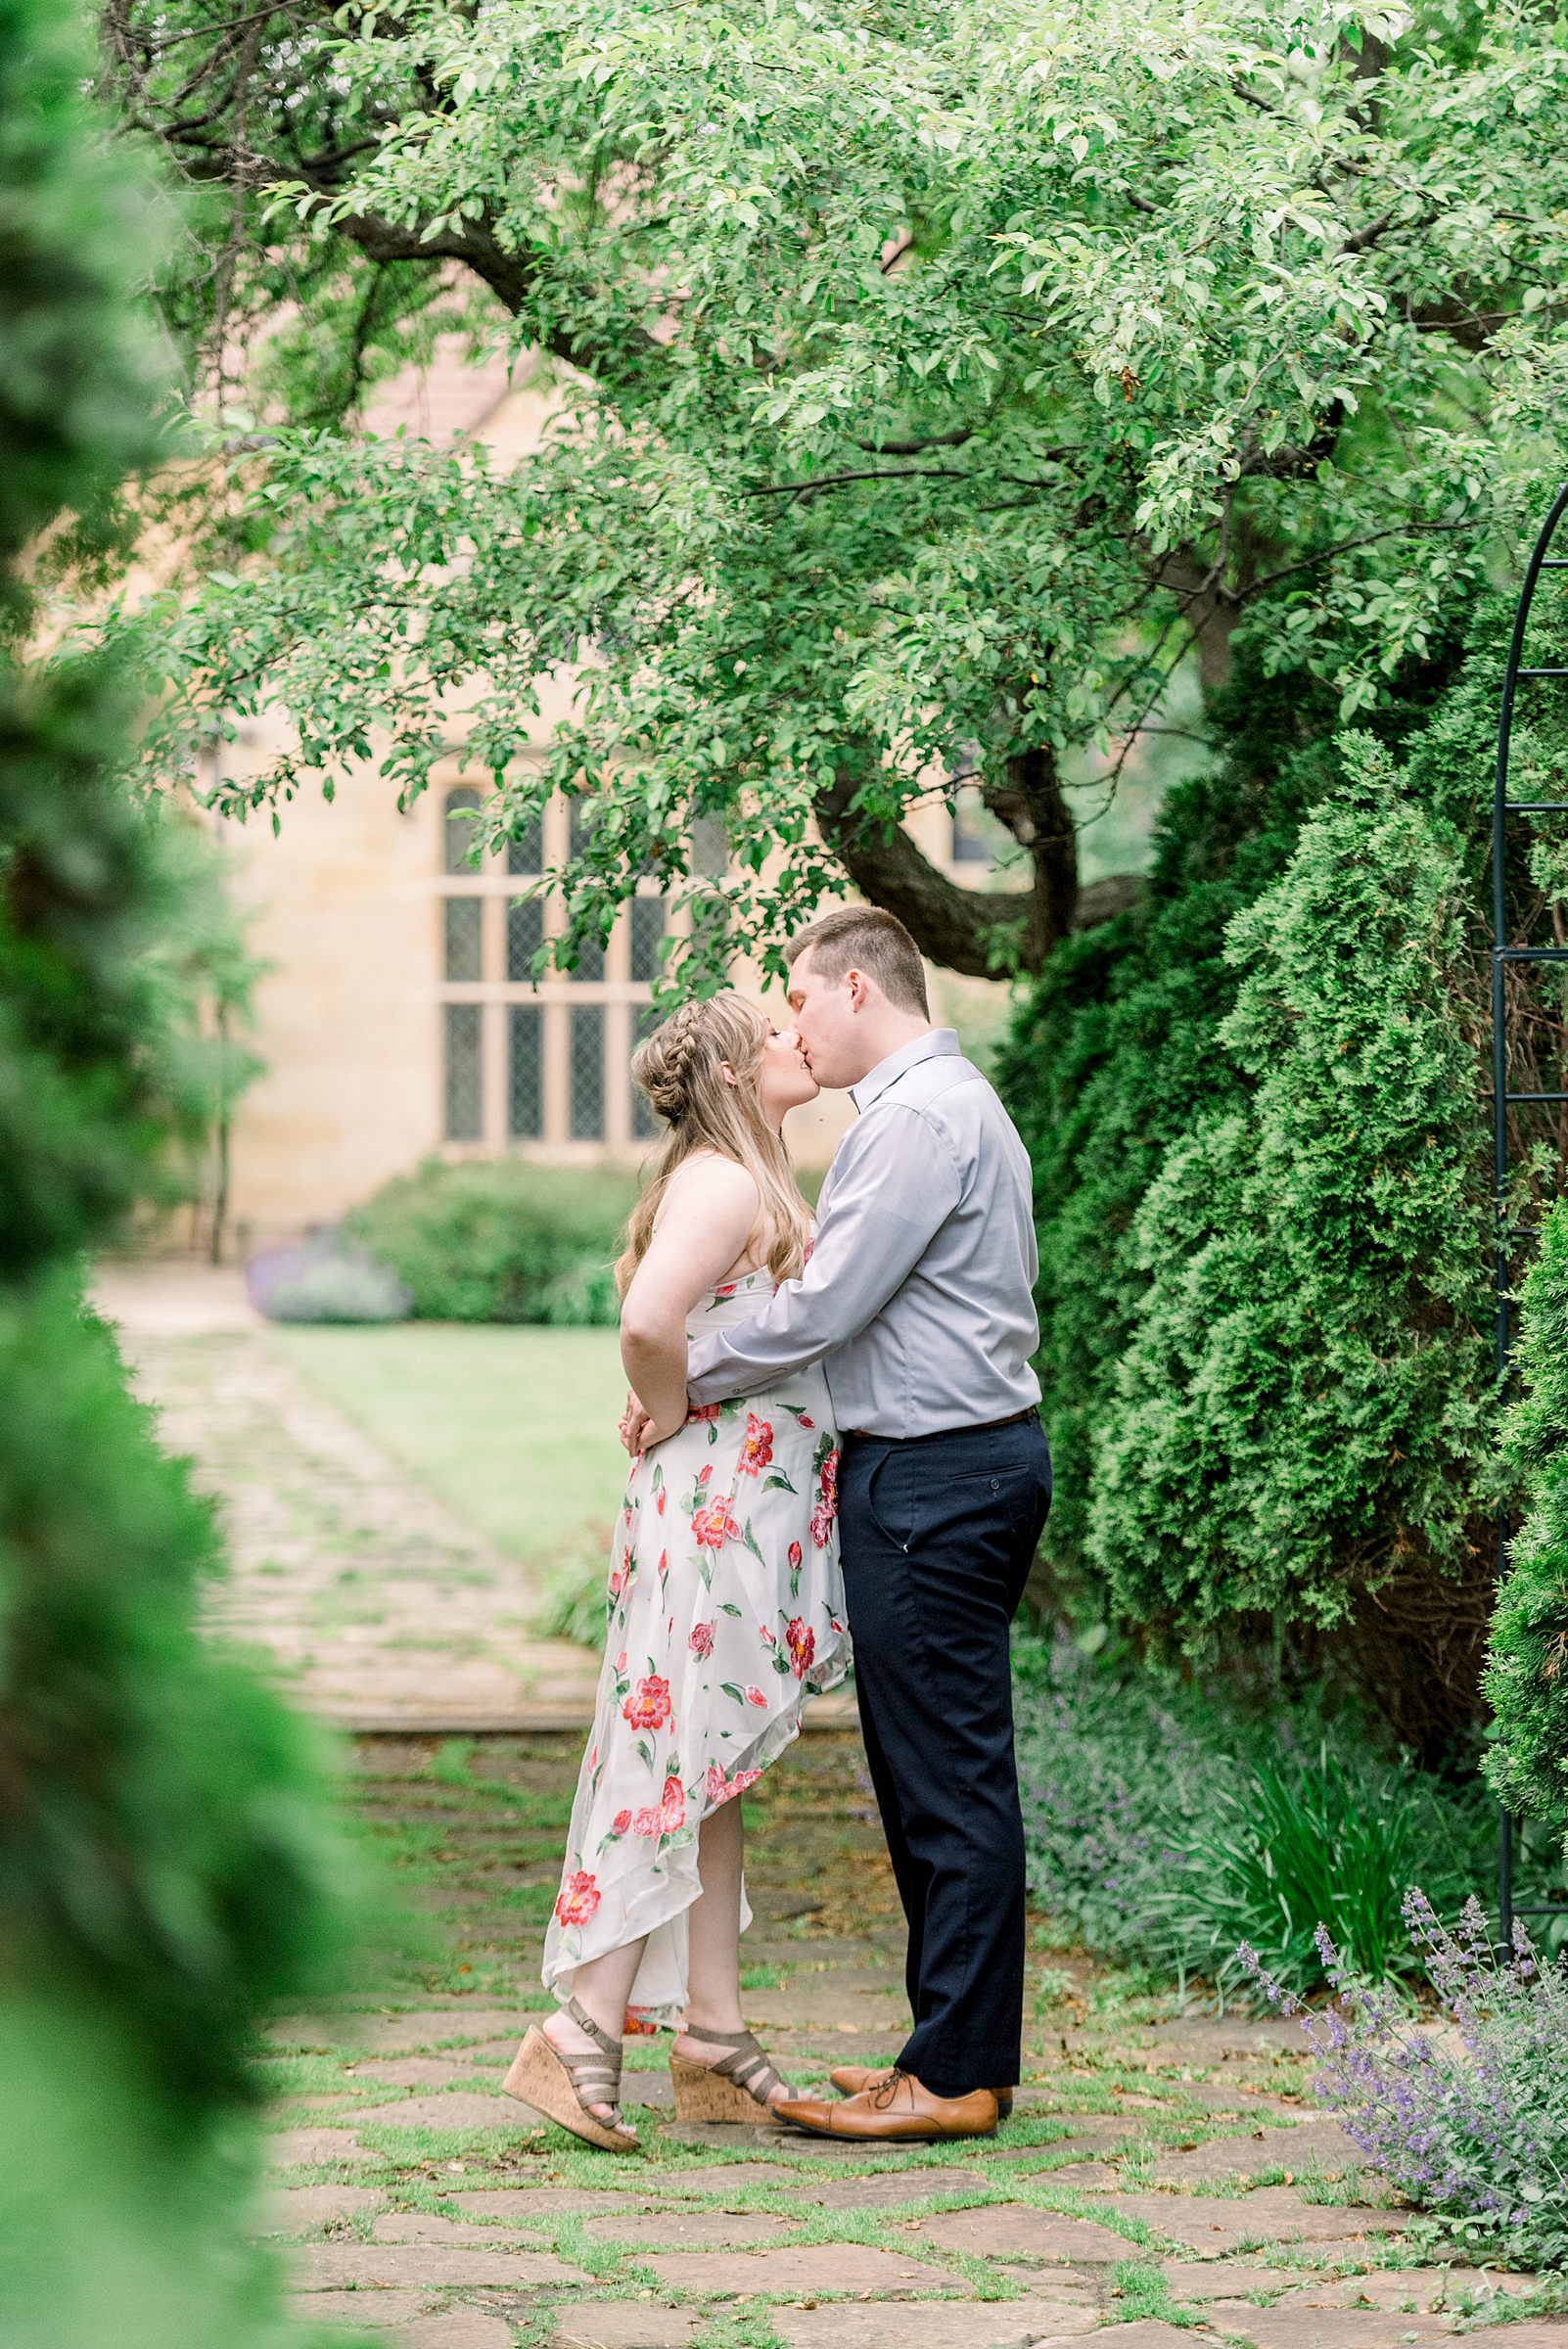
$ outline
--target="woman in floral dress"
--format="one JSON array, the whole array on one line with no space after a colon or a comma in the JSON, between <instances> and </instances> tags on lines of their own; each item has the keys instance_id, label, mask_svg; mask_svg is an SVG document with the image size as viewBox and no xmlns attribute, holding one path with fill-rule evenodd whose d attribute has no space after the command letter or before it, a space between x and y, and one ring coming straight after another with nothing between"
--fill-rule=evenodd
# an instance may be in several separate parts
<instances>
[{"instance_id":1,"label":"woman in floral dress","mask_svg":"<svg viewBox=\"0 0 1568 2349\"><path fill-rule=\"evenodd\" d=\"M637 2142L618 2116L622 2028L628 2002L658 2025L682 2026L671 2060L678 2111L690 2118L766 2120L771 2104L790 2094L743 2025L737 1938L746 1925L739 1796L797 1735L806 1696L836 1683L850 1662L836 1528L838 1451L825 1378L819 1366L764 1393L688 1412L685 1386L687 1338L749 1317L772 1287L802 1271L810 1246L810 1217L791 1174L779 1130L786 1112L818 1092L796 1040L733 994L683 1007L639 1048L632 1071L671 1132L634 1216L621 1266L623 1358L654 1435L633 1463L610 1556L609 1632L594 1728L582 1766L542 1973L561 2008L525 2040L506 2086L593 2143L625 2150Z\"/></svg>"}]
</instances>

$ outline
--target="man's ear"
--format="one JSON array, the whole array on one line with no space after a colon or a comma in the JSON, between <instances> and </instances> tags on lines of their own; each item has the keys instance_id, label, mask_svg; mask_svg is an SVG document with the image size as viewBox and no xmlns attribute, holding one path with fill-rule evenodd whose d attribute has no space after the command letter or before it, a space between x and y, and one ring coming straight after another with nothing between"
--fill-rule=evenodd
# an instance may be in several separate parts
<instances>
[{"instance_id":1,"label":"man's ear","mask_svg":"<svg viewBox=\"0 0 1568 2349\"><path fill-rule=\"evenodd\" d=\"M852 1011L856 1013L866 1005L869 995L868 984L864 975L853 967L845 975L845 984L848 990Z\"/></svg>"}]
</instances>

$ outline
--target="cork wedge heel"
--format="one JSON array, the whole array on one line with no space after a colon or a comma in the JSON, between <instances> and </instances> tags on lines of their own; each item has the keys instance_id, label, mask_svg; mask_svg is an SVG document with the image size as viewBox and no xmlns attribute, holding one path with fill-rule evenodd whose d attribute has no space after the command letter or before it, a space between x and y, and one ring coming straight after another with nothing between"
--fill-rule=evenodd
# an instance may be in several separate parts
<instances>
[{"instance_id":1,"label":"cork wedge heel","mask_svg":"<svg viewBox=\"0 0 1568 2349\"><path fill-rule=\"evenodd\" d=\"M669 2063L677 2121L766 2126L776 2120L767 2098L780 2080L751 2031L722 2031L696 2024L685 2025L686 2036L732 2050L715 2064L707 2065L671 2054Z\"/></svg>"},{"instance_id":2,"label":"cork wedge heel","mask_svg":"<svg viewBox=\"0 0 1568 2349\"><path fill-rule=\"evenodd\" d=\"M534 2108L593 2146L615 2152L636 2152L638 2139L619 2124L619 2097L623 2051L620 2042L610 2038L573 1999L563 2010L593 2040L600 2054L576 2059L561 2054L536 2027L530 2026L502 2084L504 2092ZM608 2123L588 2108L597 2102L611 2105L615 2109L616 2121Z\"/></svg>"}]
</instances>

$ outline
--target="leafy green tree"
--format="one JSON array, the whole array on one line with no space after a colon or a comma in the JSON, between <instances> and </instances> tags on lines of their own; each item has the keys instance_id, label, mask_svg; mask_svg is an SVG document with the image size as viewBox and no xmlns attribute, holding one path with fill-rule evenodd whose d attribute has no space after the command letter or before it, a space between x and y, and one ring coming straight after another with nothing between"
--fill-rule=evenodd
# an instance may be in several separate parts
<instances>
[{"instance_id":1,"label":"leafy green tree","mask_svg":"<svg viewBox=\"0 0 1568 2349\"><path fill-rule=\"evenodd\" d=\"M210 1508L156 1444L151 1412L131 1401L110 1332L83 1308L81 1251L105 1238L137 1201L168 1185L192 1118L190 931L176 944L182 869L167 827L126 788L131 682L101 664L24 662L15 639L33 603L38 533L107 550L122 473L157 453L158 348L133 294L150 261L158 193L111 144L81 95L89 62L78 23L53 0L0 0L0 600L14 628L0 655L0 2113L9 2154L0 2179L0 2335L25 2349L92 2339L114 2349L253 2348L276 2330L270 2275L236 2244L250 2163L234 2123L255 2096L250 2062L256 2019L271 1995L304 1985L335 1933L337 1853L322 1822L312 1737L253 1676L200 1634L197 1606L220 1560Z\"/></svg>"},{"instance_id":2,"label":"leafy green tree","mask_svg":"<svg viewBox=\"0 0 1568 2349\"><path fill-rule=\"evenodd\" d=\"M1194 641L1216 681L1238 628L1266 667L1319 678L1344 719L1369 711L1499 542L1511 544L1561 382L1562 155L1538 129L1561 99L1564 63L1546 23L1523 12L1369 20L1320 0L1282 20L1245 0L1010 14L747 4L660 14L623 0L515 0L478 12L433 0L325 17L228 13L190 1L113 17L133 110L244 222L208 260L215 284L244 282L254 348L280 425L322 418L318 377L349 368L343 339L378 333L346 290L384 266L484 294L555 374L561 426L537 456L500 475L475 453L316 432L230 431L235 557L191 609L161 609L152 624L176 695L154 758L179 772L213 728L269 702L290 712L299 741L225 803L244 809L373 754L407 796L447 747L459 695L473 751L504 780L496 826L519 826L549 788L591 792L596 821L569 874L568 962L650 866L702 903L691 980L712 980L727 943L766 949L847 872L956 970L1038 969L1083 914L1061 760L1088 740L1135 735ZM1015 895L965 892L923 859L897 819L969 768L1015 842ZM580 665L583 695L545 770L510 771L539 674ZM701 815L729 826L737 863L723 884L689 870L684 841ZM174 97L203 59L198 131Z\"/></svg>"},{"instance_id":3,"label":"leafy green tree","mask_svg":"<svg viewBox=\"0 0 1568 2349\"><path fill-rule=\"evenodd\" d=\"M1539 1256L1523 1283L1515 1357L1525 1389L1503 1425L1507 1465L1528 1495L1527 1513L1509 1548L1509 1566L1493 1620L1484 1685L1495 1715L1497 1737L1485 1760L1495 1792L1512 1810L1559 1821L1568 1817L1568 1218L1559 1202L1544 1219Z\"/></svg>"}]
</instances>

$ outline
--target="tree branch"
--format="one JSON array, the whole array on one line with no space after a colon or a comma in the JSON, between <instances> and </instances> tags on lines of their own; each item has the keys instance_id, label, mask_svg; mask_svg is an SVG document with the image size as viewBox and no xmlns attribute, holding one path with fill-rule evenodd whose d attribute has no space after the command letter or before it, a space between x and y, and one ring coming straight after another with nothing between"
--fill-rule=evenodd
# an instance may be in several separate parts
<instances>
[{"instance_id":1,"label":"tree branch","mask_svg":"<svg viewBox=\"0 0 1568 2349\"><path fill-rule=\"evenodd\" d=\"M931 863L901 825L871 822L852 806L861 778L847 770L815 801L814 811L822 836L857 888L872 902L899 915L927 958L966 976L996 978L1010 958L993 954L998 933L1010 933L1019 969L1036 973L1068 931L1090 927L1138 902L1144 884L1135 876L1114 876L1080 890L1077 883L1076 833L1048 752L1029 752L1008 762L1006 782L987 789L987 804L1015 827L1028 825L1037 885L1028 893L988 894L960 887Z\"/></svg>"}]
</instances>

